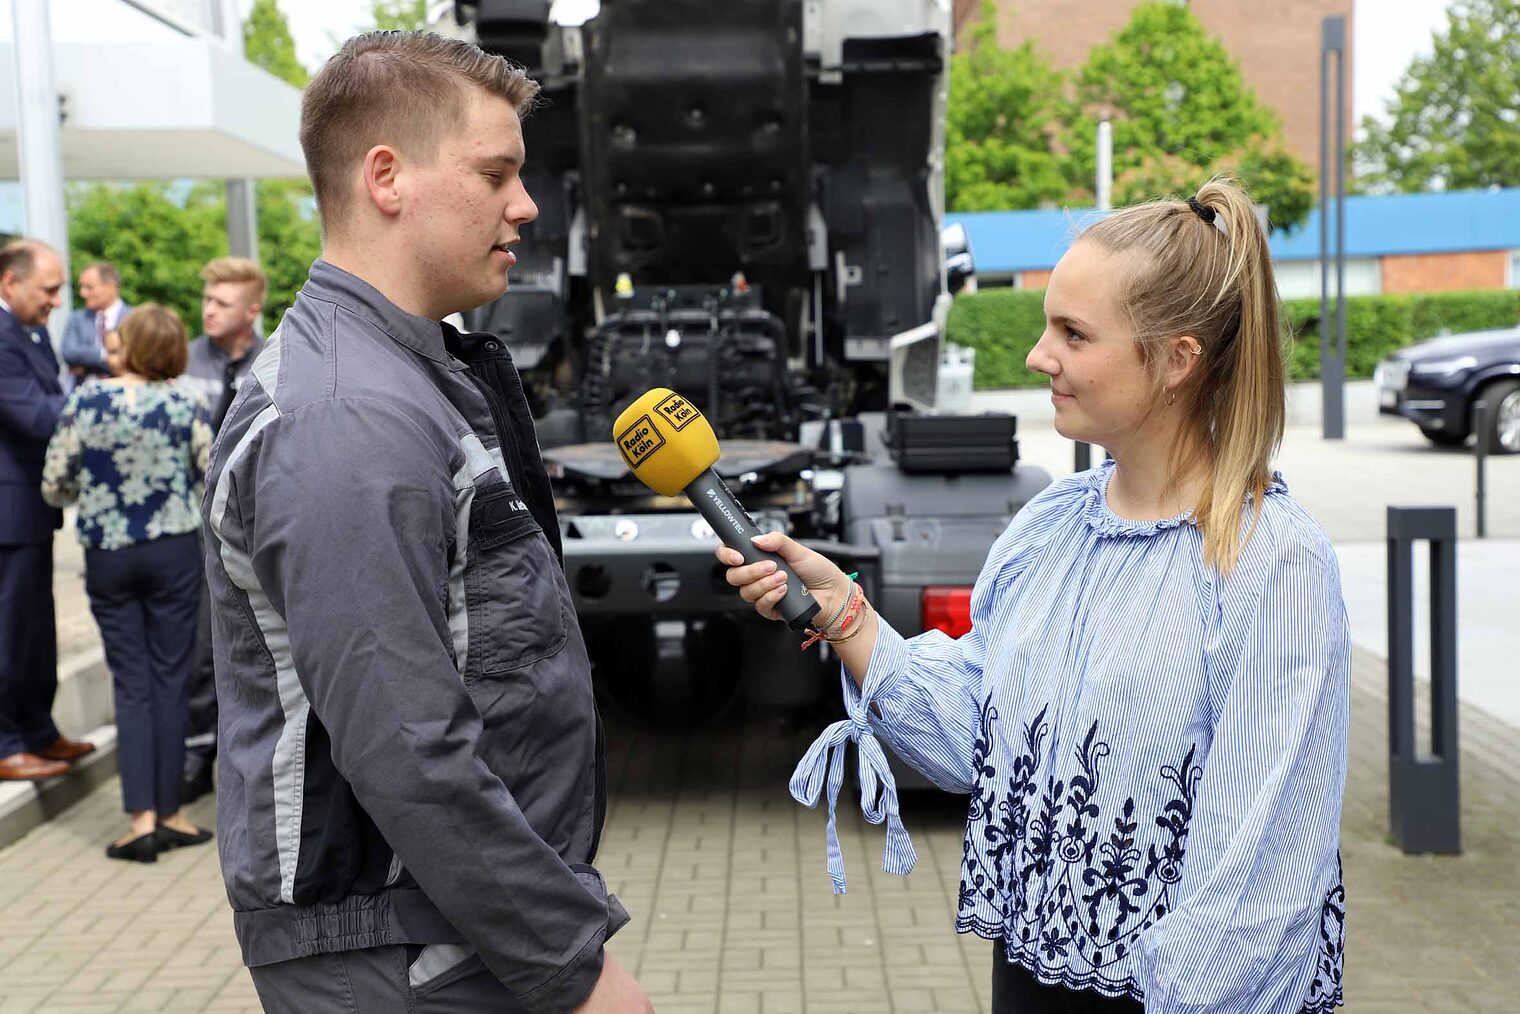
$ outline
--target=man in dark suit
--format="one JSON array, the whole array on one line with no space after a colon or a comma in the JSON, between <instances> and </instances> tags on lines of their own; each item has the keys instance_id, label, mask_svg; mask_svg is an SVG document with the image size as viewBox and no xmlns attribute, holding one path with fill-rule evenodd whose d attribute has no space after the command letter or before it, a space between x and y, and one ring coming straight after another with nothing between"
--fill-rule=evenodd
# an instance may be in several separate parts
<instances>
[{"instance_id":1,"label":"man in dark suit","mask_svg":"<svg viewBox=\"0 0 1520 1014\"><path fill-rule=\"evenodd\" d=\"M20 240L0 247L0 780L36 780L66 773L71 762L92 751L95 746L63 737L50 718L56 687L56 642L53 591L53 531L61 526L61 514L44 503L40 490L44 454L64 401L57 362L45 327L50 312L60 306L65 274L60 256L38 241Z\"/></svg>"},{"instance_id":2,"label":"man in dark suit","mask_svg":"<svg viewBox=\"0 0 1520 1014\"><path fill-rule=\"evenodd\" d=\"M121 277L115 266L107 262L97 262L86 267L78 277L78 294L85 307L69 315L60 349L61 355L75 383L83 383L89 379L110 376L105 354L105 335L116 328L131 307L120 298Z\"/></svg>"}]
</instances>

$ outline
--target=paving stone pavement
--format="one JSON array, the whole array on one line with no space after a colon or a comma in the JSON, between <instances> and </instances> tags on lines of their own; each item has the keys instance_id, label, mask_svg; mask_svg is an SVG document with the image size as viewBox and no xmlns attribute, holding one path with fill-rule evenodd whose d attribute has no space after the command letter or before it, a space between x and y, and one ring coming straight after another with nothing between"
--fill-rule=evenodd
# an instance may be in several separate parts
<instances>
[{"instance_id":1,"label":"paving stone pavement","mask_svg":"<svg viewBox=\"0 0 1520 1014\"><path fill-rule=\"evenodd\" d=\"M838 1014L987 1012L992 946L951 932L965 805L951 796L909 794L905 818L919 853L918 868L906 879L879 872L883 833L843 806L840 829L851 892L833 896L825 869L823 814L793 804L785 784L813 729L788 727L777 718L751 714L688 737L652 734L610 719L611 807L599 866L634 916L610 948L646 984L661 1014ZM1464 708L1463 809L1465 852L1461 857L1405 857L1387 842L1386 725L1381 661L1359 652L1355 660L1351 769L1342 835L1349 904L1346 1010L1355 1014L1502 1014L1520 1010L1520 855L1520 749L1513 729ZM114 781L0 854L0 1014L156 1011L256 1012L259 1004L239 960L213 848L181 849L150 866L110 863L100 851L123 828ZM189 808L191 819L212 823L214 800Z\"/></svg>"},{"instance_id":2,"label":"paving stone pavement","mask_svg":"<svg viewBox=\"0 0 1520 1014\"><path fill-rule=\"evenodd\" d=\"M863 824L857 808L841 803L840 833L851 890L832 896L824 864L824 816L792 803L785 785L812 732L755 714L688 737L651 734L608 716L612 799L599 865L634 917L610 948L648 987L661 1014L987 1012L992 946L951 930L965 805L953 797L910 793L904 806L920 862L908 879L879 872L883 830ZM1461 710L1464 855L1457 857L1404 857L1387 840L1386 703L1382 660L1359 651L1355 657L1351 765L1342 829L1348 903L1347 1011L1353 1014L1520 1013L1520 732L1470 707ZM109 862L100 852L125 827L115 781L0 853L0 1014L140 1011L257 1012L257 999L239 959L213 848L179 850L150 867ZM1325 444L1306 428L1290 429L1282 454L1290 483L1337 541L1380 540L1382 504L1434 499L1463 505L1471 490L1471 459L1424 448L1397 422L1354 427L1343 444ZM82 587L82 555L67 531L58 538L56 592L61 657L99 646ZM1520 459L1501 459L1493 465L1490 531L1509 538L1520 536ZM1069 469L1070 444L1034 424L1023 432L1027 459ZM192 820L214 824L214 799L188 809Z\"/></svg>"}]
</instances>

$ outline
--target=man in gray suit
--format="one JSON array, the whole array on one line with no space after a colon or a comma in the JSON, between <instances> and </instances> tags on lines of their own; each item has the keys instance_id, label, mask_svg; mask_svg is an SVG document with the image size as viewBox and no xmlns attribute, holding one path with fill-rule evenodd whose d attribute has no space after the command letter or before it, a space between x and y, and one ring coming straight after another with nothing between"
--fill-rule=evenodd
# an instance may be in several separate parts
<instances>
[{"instance_id":1,"label":"man in gray suit","mask_svg":"<svg viewBox=\"0 0 1520 1014\"><path fill-rule=\"evenodd\" d=\"M85 306L70 315L61 344L62 357L74 382L79 384L110 375L105 356L105 335L116 328L131 307L120 298L121 276L115 266L107 262L96 262L85 268L79 275L78 292Z\"/></svg>"}]
</instances>

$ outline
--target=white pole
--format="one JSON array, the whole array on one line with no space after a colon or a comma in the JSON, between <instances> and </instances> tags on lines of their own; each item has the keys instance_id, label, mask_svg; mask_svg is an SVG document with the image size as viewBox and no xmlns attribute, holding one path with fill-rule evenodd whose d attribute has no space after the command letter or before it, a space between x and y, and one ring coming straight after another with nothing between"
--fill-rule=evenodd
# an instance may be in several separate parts
<instances>
[{"instance_id":1,"label":"white pole","mask_svg":"<svg viewBox=\"0 0 1520 1014\"><path fill-rule=\"evenodd\" d=\"M238 178L225 180L226 221L230 253L256 261L260 260L255 184L254 179ZM242 25L235 0L216 0L214 27L219 34L222 42L240 59L244 56Z\"/></svg>"},{"instance_id":2,"label":"white pole","mask_svg":"<svg viewBox=\"0 0 1520 1014\"><path fill-rule=\"evenodd\" d=\"M1096 178L1095 184L1097 209L1106 211L1111 208L1111 193L1113 169L1112 128L1110 120L1106 116L1099 121L1097 129Z\"/></svg>"},{"instance_id":3,"label":"white pole","mask_svg":"<svg viewBox=\"0 0 1520 1014\"><path fill-rule=\"evenodd\" d=\"M68 274L68 239L59 135L59 98L54 82L48 0L12 0L18 117L19 166L23 193L25 234L53 246L63 260L66 278ZM51 332L61 338L62 325L70 308L69 289L65 285L63 306L53 314Z\"/></svg>"}]
</instances>

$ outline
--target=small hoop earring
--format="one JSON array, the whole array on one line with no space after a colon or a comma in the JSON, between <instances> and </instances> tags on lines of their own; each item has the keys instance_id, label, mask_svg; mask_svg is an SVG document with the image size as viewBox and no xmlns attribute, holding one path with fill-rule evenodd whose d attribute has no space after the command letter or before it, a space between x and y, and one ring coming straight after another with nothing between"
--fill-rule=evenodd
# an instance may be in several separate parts
<instances>
[{"instance_id":1,"label":"small hoop earring","mask_svg":"<svg viewBox=\"0 0 1520 1014\"><path fill-rule=\"evenodd\" d=\"M1170 391L1166 400L1166 405L1170 406L1174 404L1176 400L1176 391Z\"/></svg>"}]
</instances>

